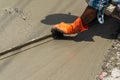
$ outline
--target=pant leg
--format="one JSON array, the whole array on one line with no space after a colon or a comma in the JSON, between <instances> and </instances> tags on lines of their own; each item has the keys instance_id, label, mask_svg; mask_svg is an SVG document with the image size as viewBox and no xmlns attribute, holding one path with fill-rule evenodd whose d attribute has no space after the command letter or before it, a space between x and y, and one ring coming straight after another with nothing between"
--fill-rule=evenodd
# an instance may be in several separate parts
<instances>
[{"instance_id":1,"label":"pant leg","mask_svg":"<svg viewBox=\"0 0 120 80\"><path fill-rule=\"evenodd\" d=\"M85 0L88 4L89 6L94 8L98 10L101 10L107 3L111 1L112 0ZM102 3L102 4L101 5L101 3ZM103 7L100 7L101 6Z\"/></svg>"}]
</instances>

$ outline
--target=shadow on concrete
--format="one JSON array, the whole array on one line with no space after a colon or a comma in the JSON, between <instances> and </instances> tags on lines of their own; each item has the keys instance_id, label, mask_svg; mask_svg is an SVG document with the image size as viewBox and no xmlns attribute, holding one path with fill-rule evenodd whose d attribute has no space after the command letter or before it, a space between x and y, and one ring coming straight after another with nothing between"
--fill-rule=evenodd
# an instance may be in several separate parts
<instances>
[{"instance_id":1,"label":"shadow on concrete","mask_svg":"<svg viewBox=\"0 0 120 80\"><path fill-rule=\"evenodd\" d=\"M99 24L97 20L97 19L90 24L89 25L89 30L85 31L86 32L78 33L76 36L72 37L74 36L69 36L69 35L64 37L64 38L61 39L66 40L73 40L78 42L81 41L94 41L93 38L95 36L97 36L108 39L116 39L117 37L117 35L120 30L120 23L119 23L114 19L110 17L106 16L105 19L105 23L103 24ZM41 22L48 25L52 25L57 24L61 22L71 23L78 17L70 14L54 14L52 15L45 16L47 17L43 20Z\"/></svg>"},{"instance_id":2,"label":"shadow on concrete","mask_svg":"<svg viewBox=\"0 0 120 80\"><path fill-rule=\"evenodd\" d=\"M72 23L78 16L71 15L71 13L67 13L69 14L52 14L45 17L45 19L41 20L41 23L49 25L53 25L57 24L61 22Z\"/></svg>"},{"instance_id":3,"label":"shadow on concrete","mask_svg":"<svg viewBox=\"0 0 120 80\"><path fill-rule=\"evenodd\" d=\"M94 41L93 37L96 36L97 36L107 39L112 39L110 40L118 38L117 37L118 32L119 34L120 29L120 25L117 21L112 18L108 17L106 17L105 22L104 24L99 24L97 20L90 24L89 26L89 30L86 31L78 34L78 35L75 36L73 40L78 41Z\"/></svg>"}]
</instances>

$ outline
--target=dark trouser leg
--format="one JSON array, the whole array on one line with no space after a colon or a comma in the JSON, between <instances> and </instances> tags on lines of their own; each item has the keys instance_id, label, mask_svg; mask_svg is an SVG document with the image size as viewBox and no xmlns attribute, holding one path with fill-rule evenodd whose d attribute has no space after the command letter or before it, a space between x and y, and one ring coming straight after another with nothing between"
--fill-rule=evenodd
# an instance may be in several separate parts
<instances>
[{"instance_id":1,"label":"dark trouser leg","mask_svg":"<svg viewBox=\"0 0 120 80\"><path fill-rule=\"evenodd\" d=\"M97 14L97 10L89 6L87 6L87 7L83 13L81 17L83 24L83 25L87 25L88 24L95 19Z\"/></svg>"}]
</instances>

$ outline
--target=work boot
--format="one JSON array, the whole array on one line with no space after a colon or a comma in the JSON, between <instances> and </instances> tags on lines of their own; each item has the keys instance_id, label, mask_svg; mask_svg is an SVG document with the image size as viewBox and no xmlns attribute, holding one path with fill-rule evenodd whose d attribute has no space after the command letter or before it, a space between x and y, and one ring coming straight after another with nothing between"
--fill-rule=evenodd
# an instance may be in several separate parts
<instances>
[{"instance_id":1,"label":"work boot","mask_svg":"<svg viewBox=\"0 0 120 80\"><path fill-rule=\"evenodd\" d=\"M80 17L79 17L71 24L67 24L63 22L61 22L61 23L56 25L52 28L52 32L57 31L61 32L59 33L68 34L72 34L85 31L86 30L88 30L88 26L89 25L83 26L82 21Z\"/></svg>"}]
</instances>

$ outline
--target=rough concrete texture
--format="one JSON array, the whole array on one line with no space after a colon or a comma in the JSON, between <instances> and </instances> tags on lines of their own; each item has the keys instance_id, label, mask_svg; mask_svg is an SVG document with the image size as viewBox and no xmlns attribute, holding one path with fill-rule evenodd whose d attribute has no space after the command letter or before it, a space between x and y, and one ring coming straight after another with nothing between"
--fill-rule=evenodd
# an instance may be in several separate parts
<instances>
[{"instance_id":1,"label":"rough concrete texture","mask_svg":"<svg viewBox=\"0 0 120 80\"><path fill-rule=\"evenodd\" d=\"M119 40L115 40L114 43L111 48L110 47L106 55L105 56L104 63L102 67L102 71L99 77L98 76L98 80L120 80L120 41Z\"/></svg>"},{"instance_id":2,"label":"rough concrete texture","mask_svg":"<svg viewBox=\"0 0 120 80\"><path fill-rule=\"evenodd\" d=\"M101 25L97 22L92 23L90 26L89 30L79 34L73 35L68 36L61 40L54 40L51 38L42 42L39 42L26 47L16 51L12 52L0 57L0 79L3 80L95 80L97 76L97 75L100 71L100 65L102 65L103 56L106 52L106 51L111 45L114 38L119 25L116 21L110 18L106 18L106 20L105 24ZM85 1L81 0L75 0L77 1L69 0L35 0L0 0L0 51L3 51L11 47L17 46L37 37L41 37L50 34L50 30L53 25L58 23L62 21L69 23L73 22L77 17L77 16L81 15L86 6L86 5Z\"/></svg>"}]
</instances>

